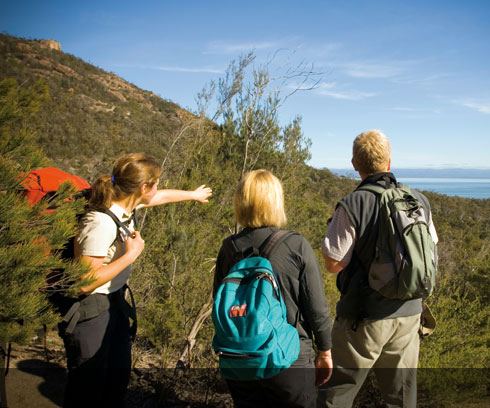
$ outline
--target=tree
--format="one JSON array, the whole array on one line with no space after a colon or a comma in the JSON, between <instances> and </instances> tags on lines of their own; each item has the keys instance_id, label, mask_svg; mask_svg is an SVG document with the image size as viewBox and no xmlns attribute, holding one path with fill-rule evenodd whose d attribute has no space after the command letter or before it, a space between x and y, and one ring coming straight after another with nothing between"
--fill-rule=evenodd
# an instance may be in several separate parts
<instances>
[{"instance_id":1,"label":"tree","mask_svg":"<svg viewBox=\"0 0 490 408\"><path fill-rule=\"evenodd\" d=\"M215 257L223 238L238 227L233 225L231 199L236 185L246 172L258 167L269 168L285 181L290 181L290 188L299 196L307 189L298 174L306 169L305 161L309 159L309 140L302 134L299 116L282 128L279 122L279 109L296 90L314 87L311 82L319 75L301 64L274 77L268 72L272 61L258 67L253 65L255 56L251 53L231 62L224 77L216 83L212 81L197 97L198 112L188 117L174 137L169 148L182 153L173 159L170 151L164 161L167 172L188 183L199 178L212 186L216 199L203 212L195 206L187 204L152 210L159 215L149 221L146 231L151 247L140 264L146 275L135 270L133 277L138 292L144 287L145 294L139 296L148 312L144 311L146 324L152 338L175 349L180 347L182 351L174 357L182 364L190 364L192 351L197 337L211 312L212 299L211 291ZM211 332L207 332L206 344L210 344ZM281 91L293 89L284 96ZM183 212L176 209L185 206ZM151 304L144 301L151 298ZM193 213L199 217L191 218Z\"/></svg>"},{"instance_id":2,"label":"tree","mask_svg":"<svg viewBox=\"0 0 490 408\"><path fill-rule=\"evenodd\" d=\"M79 199L69 203L67 199L73 192L69 185L64 185L50 202L41 202L37 205L31 207L22 196L22 181L31 169L43 166L48 163L40 148L36 145L33 134L26 125L26 121L34 115L42 102L48 98L48 89L41 80L29 87L19 86L14 79L0 81L0 232L0 344L11 342L22 343L31 338L35 330L40 328L44 324L53 324L57 318L48 300L50 288L46 279L48 274L57 269L64 269L67 280L73 280L86 271L77 265L60 259L57 253L76 232L76 214L81 211L83 204ZM56 207L56 211L46 212L48 205Z\"/></svg>"}]
</instances>

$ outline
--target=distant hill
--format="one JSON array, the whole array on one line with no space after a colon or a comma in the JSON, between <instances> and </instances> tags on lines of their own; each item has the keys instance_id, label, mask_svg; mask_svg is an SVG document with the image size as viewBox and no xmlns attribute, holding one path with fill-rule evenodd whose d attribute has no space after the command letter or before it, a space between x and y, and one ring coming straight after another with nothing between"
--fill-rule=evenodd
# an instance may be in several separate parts
<instances>
[{"instance_id":1,"label":"distant hill","mask_svg":"<svg viewBox=\"0 0 490 408\"><path fill-rule=\"evenodd\" d=\"M134 151L148 153L165 160L165 177L182 176L182 168L189 164L188 151L195 148L198 138L189 125L192 121L196 122L199 118L176 104L148 91L143 90L112 73L103 70L77 57L62 51L63 45L54 40L38 39L31 40L0 34L0 79L13 78L20 84L28 86L39 80L43 80L49 88L50 97L41 107L35 119L26 124L36 132L38 142L55 165L66 171L71 171L90 180L104 172L108 171L114 160L122 154ZM326 170L319 170L306 166L310 174L312 186L334 202L354 186ZM223 131L219 126L208 121L205 135L206 143L212 145L213 154L218 155L217 148L223 144ZM223 158L213 158L217 168L224 165ZM225 159L230 152L224 154Z\"/></svg>"},{"instance_id":2,"label":"distant hill","mask_svg":"<svg viewBox=\"0 0 490 408\"><path fill-rule=\"evenodd\" d=\"M395 175L399 177L410 178L479 178L486 179L490 178L490 169L451 168L394 168L392 170ZM357 173L352 169L330 169L330 171L341 176L352 177L358 177Z\"/></svg>"},{"instance_id":3,"label":"distant hill","mask_svg":"<svg viewBox=\"0 0 490 408\"><path fill-rule=\"evenodd\" d=\"M168 147L170 135L182 125L182 118L191 114L175 104L159 97L151 92L145 91L129 83L116 75L98 68L74 56L61 51L62 45L52 40L28 40L0 34L0 78L15 78L19 84L31 84L39 79L44 80L49 88L50 98L41 108L36 122L28 125L34 128L39 137L39 142L56 165L67 170L75 170L85 176L90 176L98 169L103 168L122 152L133 151L150 152L157 156L162 156Z\"/></svg>"},{"instance_id":4,"label":"distant hill","mask_svg":"<svg viewBox=\"0 0 490 408\"><path fill-rule=\"evenodd\" d=\"M0 80L11 77L27 89L41 78L49 88L50 97L26 126L34 130L39 144L56 166L90 179L108 170L116 157L131 151L147 152L162 160L163 174L162 187L191 189L205 182L213 188L213 197L206 206L190 202L150 209L144 218L145 254L135 263L131 282L138 307L139 337L148 347L158 349L162 365L173 369L183 352L195 340L195 346L188 358L192 367L216 367L216 359L211 350L212 326L206 314L213 280L214 261L223 239L234 230L232 197L246 157L250 157L249 144L232 122L221 125L199 118L175 104L63 51L63 45L53 41L27 40L0 34ZM445 196L427 192L438 236L439 276L434 294L428 301L438 321L437 332L421 344L420 367L438 368L436 378L420 381L422 394L427 396L428 406L445 406L431 402L453 398L488 400L488 378L477 370L462 373L453 384L443 375L455 372L452 367L471 368L490 368L488 324L490 320L490 200L476 200ZM335 175L326 169L316 169L306 165L298 145L284 145L280 149L274 143L255 145L256 159L248 168L267 168L279 175L284 182L289 228L299 232L308 239L321 261L321 243L330 217L339 199L354 189L359 182ZM404 177L490 177L488 171L458 169L394 169L396 175ZM334 311L338 293L334 281L323 267L325 292L330 309ZM356 176L354 170L332 169L340 175ZM171 389L155 382L157 390ZM203 325L197 336L195 322Z\"/></svg>"}]
</instances>

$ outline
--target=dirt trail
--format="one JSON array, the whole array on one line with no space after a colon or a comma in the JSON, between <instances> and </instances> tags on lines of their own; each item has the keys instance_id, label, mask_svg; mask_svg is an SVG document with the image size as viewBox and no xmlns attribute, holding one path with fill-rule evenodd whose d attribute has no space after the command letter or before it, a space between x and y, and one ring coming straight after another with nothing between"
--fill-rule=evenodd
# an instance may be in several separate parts
<instances>
[{"instance_id":1,"label":"dirt trail","mask_svg":"<svg viewBox=\"0 0 490 408\"><path fill-rule=\"evenodd\" d=\"M220 407L225 408L233 406L225 384L214 370L202 370L196 369L187 371L156 368L152 363L157 357L148 356L147 358L140 358L131 374L131 379L126 400L126 408L187 407ZM6 380L8 408L53 408L62 407L64 389L66 382L66 371L64 349L61 340L54 331L47 334L47 355L42 341L36 340L26 346L12 345L9 371Z\"/></svg>"},{"instance_id":2,"label":"dirt trail","mask_svg":"<svg viewBox=\"0 0 490 408\"><path fill-rule=\"evenodd\" d=\"M13 345L12 348L10 362L10 368L6 378L7 400L9 408L25 408L29 407L44 408L61 407L63 399L63 392L66 380L66 370L62 362L63 356L52 351L49 353L50 360L46 362L46 356L43 345L38 343L34 343L28 346L23 346Z\"/></svg>"}]
</instances>

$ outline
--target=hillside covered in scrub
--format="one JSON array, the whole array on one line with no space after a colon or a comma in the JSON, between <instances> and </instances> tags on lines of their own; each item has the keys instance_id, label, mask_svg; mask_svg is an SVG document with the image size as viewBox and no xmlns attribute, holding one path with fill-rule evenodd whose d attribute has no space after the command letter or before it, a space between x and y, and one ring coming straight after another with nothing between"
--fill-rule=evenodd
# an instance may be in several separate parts
<instances>
[{"instance_id":1,"label":"hillside covered in scrub","mask_svg":"<svg viewBox=\"0 0 490 408\"><path fill-rule=\"evenodd\" d=\"M236 185L243 173L252 169L267 168L280 177L284 184L289 228L300 232L310 241L320 261L320 242L326 230L326 224L340 198L355 188L357 182L308 165L311 143L301 129L301 118L297 117L287 124L279 123L277 112L285 98L271 87L272 81L267 70L252 71L254 60L252 53L232 62L225 76L217 83L208 84L198 96L196 111L190 112L148 91L142 90L118 77L37 40L27 40L0 34L0 81L2 85L2 103L22 109L29 99L40 99L35 110L23 116L16 129L26 129L51 164L92 181L99 175L109 172L112 164L121 154L135 151L153 154L163 164L161 187L191 190L204 183L212 187L213 197L209 204L179 203L149 210L141 214L141 231L146 243L145 253L134 266L131 282L139 312L139 330L138 347L156 350L160 356L158 364L167 368L182 364L192 367L216 367L216 359L211 350L212 326L210 320L211 290L215 259L222 240L235 230L231 199ZM421 343L420 367L440 370L421 370L419 387L435 401L485 399L488 392L487 374L490 367L490 200L465 199L428 193L439 238L439 271L437 288L428 302L439 323L434 334ZM338 296L334 281L324 269L325 290L332 313ZM1 159L14 158L12 144L1 142Z\"/></svg>"}]
</instances>

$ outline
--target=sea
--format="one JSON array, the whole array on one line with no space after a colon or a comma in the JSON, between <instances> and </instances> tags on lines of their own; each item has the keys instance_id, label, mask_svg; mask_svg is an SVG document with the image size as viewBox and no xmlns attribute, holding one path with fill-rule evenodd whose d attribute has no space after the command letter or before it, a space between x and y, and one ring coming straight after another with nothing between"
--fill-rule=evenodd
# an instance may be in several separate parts
<instances>
[{"instance_id":1,"label":"sea","mask_svg":"<svg viewBox=\"0 0 490 408\"><path fill-rule=\"evenodd\" d=\"M487 199L490 198L490 178L433 178L411 177L397 177L398 181L408 185L412 188L429 191L450 196L457 196L465 198Z\"/></svg>"},{"instance_id":2,"label":"sea","mask_svg":"<svg viewBox=\"0 0 490 408\"><path fill-rule=\"evenodd\" d=\"M486 169L452 168L443 169L425 168L401 168L392 170L398 181L420 190L429 191L450 196L457 196L465 198L486 199L490 199L490 168ZM333 173L344 176L359 179L358 174L351 169L330 169Z\"/></svg>"}]
</instances>

